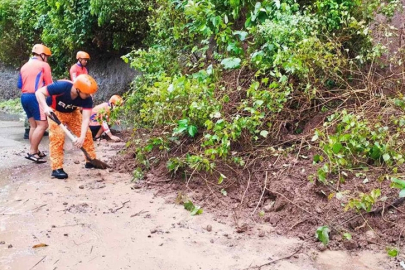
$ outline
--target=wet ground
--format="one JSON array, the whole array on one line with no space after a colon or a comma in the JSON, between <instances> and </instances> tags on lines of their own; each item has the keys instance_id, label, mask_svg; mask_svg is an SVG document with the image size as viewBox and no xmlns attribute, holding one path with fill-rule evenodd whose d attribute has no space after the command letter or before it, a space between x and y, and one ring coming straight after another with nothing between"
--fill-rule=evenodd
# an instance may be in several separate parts
<instances>
[{"instance_id":1,"label":"wet ground","mask_svg":"<svg viewBox=\"0 0 405 270\"><path fill-rule=\"evenodd\" d=\"M236 233L232 220L224 218L218 219L207 211L199 216L193 216L180 205L174 203L177 194L162 197L152 189L140 188L131 181L131 175L119 173L112 170L84 170L84 160L80 150L75 150L68 141L65 145L65 169L69 176L67 180L51 179L49 164L35 164L23 158L29 143L23 137L24 130L23 122L7 117L0 121L0 269L5 270L50 269L95 270L136 269L161 270L200 269L206 270L279 269L289 270L300 269L310 270L319 269L376 269L393 269L386 254L367 251L352 253L337 251L327 251L321 252L308 246L302 241L296 238L289 238L278 235L271 225L258 225L248 233ZM97 144L98 158L107 162L124 144L103 141ZM41 144L41 150L48 150L48 139L46 136Z\"/></svg>"}]
</instances>

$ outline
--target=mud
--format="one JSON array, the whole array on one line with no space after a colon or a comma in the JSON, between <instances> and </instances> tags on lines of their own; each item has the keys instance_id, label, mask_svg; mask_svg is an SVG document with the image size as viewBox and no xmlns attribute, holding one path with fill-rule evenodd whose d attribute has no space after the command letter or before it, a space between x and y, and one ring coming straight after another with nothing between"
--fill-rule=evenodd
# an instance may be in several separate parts
<instances>
[{"instance_id":1,"label":"mud","mask_svg":"<svg viewBox=\"0 0 405 270\"><path fill-rule=\"evenodd\" d=\"M299 238L283 236L271 223L251 223L248 230L237 230L231 214L212 211L207 208L202 215L193 216L176 202L177 192L161 192L152 186L138 185L132 181L132 175L114 170L88 170L84 168L84 159L81 152L68 143L65 144L65 169L69 176L67 180L51 179L49 164L35 164L23 158L29 143L23 137L23 122L11 121L0 121L0 269L8 270L73 269L99 270L108 269L163 269L167 270L190 269L218 270L267 269L303 269L307 270L322 269L395 269L395 262L384 253L369 250L352 252L327 250L322 252ZM97 144L98 158L108 162L124 147L124 143L101 142ZM41 144L41 150L48 151L46 136Z\"/></svg>"}]
</instances>

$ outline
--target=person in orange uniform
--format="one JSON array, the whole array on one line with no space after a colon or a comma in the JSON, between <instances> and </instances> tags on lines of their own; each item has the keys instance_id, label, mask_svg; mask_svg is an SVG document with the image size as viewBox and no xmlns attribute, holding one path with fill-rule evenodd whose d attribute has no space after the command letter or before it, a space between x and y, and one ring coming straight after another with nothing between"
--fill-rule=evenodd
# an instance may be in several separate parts
<instances>
[{"instance_id":1,"label":"person in orange uniform","mask_svg":"<svg viewBox=\"0 0 405 270\"><path fill-rule=\"evenodd\" d=\"M104 131L108 135L110 139L116 142L120 141L121 139L111 133L108 123L109 121L111 111L115 106L119 106L123 104L123 100L121 96L117 95L113 95L108 101L100 104L96 106L92 109L92 113L90 119L90 127L93 136L93 140L98 140L101 136Z\"/></svg>"},{"instance_id":2,"label":"person in orange uniform","mask_svg":"<svg viewBox=\"0 0 405 270\"><path fill-rule=\"evenodd\" d=\"M45 114L50 115L53 111L61 122L67 126L78 138L73 144L79 148L83 147L88 153L91 159L96 159L95 149L89 125L93 102L91 95L97 92L98 86L95 80L89 74L81 74L73 82L68 80L59 80L47 86L40 89L36 92L37 99ZM51 176L60 179L64 179L68 178L68 174L63 170L64 152L64 146L65 132L54 122L48 119L49 125L50 157L52 172ZM94 166L86 159L85 168L94 168Z\"/></svg>"},{"instance_id":3,"label":"person in orange uniform","mask_svg":"<svg viewBox=\"0 0 405 270\"><path fill-rule=\"evenodd\" d=\"M69 73L70 73L70 77L71 81L74 81L77 77L78 76L82 74L88 74L88 70L86 66L87 66L88 62L90 59L90 55L86 52L82 51L78 51L76 55L76 60L77 58L78 62L71 66Z\"/></svg>"},{"instance_id":4,"label":"person in orange uniform","mask_svg":"<svg viewBox=\"0 0 405 270\"><path fill-rule=\"evenodd\" d=\"M30 149L25 158L33 161L37 163L42 163L47 162L43 159L46 155L38 149L39 145L48 126L46 115L38 103L35 94L41 87L51 84L52 80L51 69L47 61L51 54L51 50L47 47L41 44L34 44L32 51L32 56L27 63L23 65L20 71L17 85L22 91L21 102L28 119L30 127L29 133Z\"/></svg>"}]
</instances>

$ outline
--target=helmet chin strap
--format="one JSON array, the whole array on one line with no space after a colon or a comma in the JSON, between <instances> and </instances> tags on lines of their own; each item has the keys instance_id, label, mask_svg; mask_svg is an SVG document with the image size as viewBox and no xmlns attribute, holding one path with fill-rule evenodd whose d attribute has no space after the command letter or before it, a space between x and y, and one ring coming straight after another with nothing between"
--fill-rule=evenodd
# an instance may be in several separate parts
<instances>
[{"instance_id":1,"label":"helmet chin strap","mask_svg":"<svg viewBox=\"0 0 405 270\"><path fill-rule=\"evenodd\" d=\"M41 54L40 56L43 61L45 62L45 59L44 54Z\"/></svg>"}]
</instances>

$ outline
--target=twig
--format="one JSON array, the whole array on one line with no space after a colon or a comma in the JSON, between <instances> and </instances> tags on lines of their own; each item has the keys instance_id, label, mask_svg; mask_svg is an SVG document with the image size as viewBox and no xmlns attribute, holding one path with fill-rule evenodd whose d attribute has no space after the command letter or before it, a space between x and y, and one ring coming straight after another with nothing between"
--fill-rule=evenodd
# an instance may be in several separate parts
<instances>
[{"instance_id":1,"label":"twig","mask_svg":"<svg viewBox=\"0 0 405 270\"><path fill-rule=\"evenodd\" d=\"M291 230L298 225L307 221L308 218L306 218L304 219L300 221L299 221L291 226L290 229Z\"/></svg>"},{"instance_id":2,"label":"twig","mask_svg":"<svg viewBox=\"0 0 405 270\"><path fill-rule=\"evenodd\" d=\"M35 267L44 260L47 256L44 256L41 260L37 262L34 266L30 268L30 270L34 268Z\"/></svg>"},{"instance_id":3,"label":"twig","mask_svg":"<svg viewBox=\"0 0 405 270\"><path fill-rule=\"evenodd\" d=\"M259 266L256 266L250 267L247 269L253 268L253 269L257 268L259 270L264 266L266 266L282 260L288 259L295 255L296 254L302 249L303 245L302 243L292 254L288 255L278 259L273 260L267 263L263 264Z\"/></svg>"},{"instance_id":4,"label":"twig","mask_svg":"<svg viewBox=\"0 0 405 270\"><path fill-rule=\"evenodd\" d=\"M240 205L241 208L242 206L242 204L245 197L246 193L249 188L250 185L251 175L249 168L248 171L249 176L247 185L245 190L243 194L239 205Z\"/></svg>"},{"instance_id":5,"label":"twig","mask_svg":"<svg viewBox=\"0 0 405 270\"><path fill-rule=\"evenodd\" d=\"M265 192L267 188L267 181L268 177L268 173L266 170L265 175L265 177L263 190L258 202L254 210L251 215L252 216L256 211L258 207L259 206Z\"/></svg>"},{"instance_id":6,"label":"twig","mask_svg":"<svg viewBox=\"0 0 405 270\"><path fill-rule=\"evenodd\" d=\"M147 213L149 211L142 210L130 216L131 217L139 216L140 215L144 213Z\"/></svg>"},{"instance_id":7,"label":"twig","mask_svg":"<svg viewBox=\"0 0 405 270\"><path fill-rule=\"evenodd\" d=\"M43 207L47 205L48 204L44 204L42 205L37 207L32 210L33 211L38 210Z\"/></svg>"},{"instance_id":8,"label":"twig","mask_svg":"<svg viewBox=\"0 0 405 270\"><path fill-rule=\"evenodd\" d=\"M124 207L126 203L130 202L130 200L127 201L123 203L122 202L122 206L115 209L116 210L111 210L112 213L114 213L119 210L123 208Z\"/></svg>"}]
</instances>

